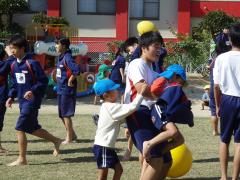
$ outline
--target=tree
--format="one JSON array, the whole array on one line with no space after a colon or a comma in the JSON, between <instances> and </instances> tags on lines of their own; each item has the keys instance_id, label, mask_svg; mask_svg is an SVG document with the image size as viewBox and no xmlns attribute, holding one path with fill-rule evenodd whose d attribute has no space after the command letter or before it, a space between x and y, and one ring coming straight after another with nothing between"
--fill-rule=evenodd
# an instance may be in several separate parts
<instances>
[{"instance_id":1,"label":"tree","mask_svg":"<svg viewBox=\"0 0 240 180\"><path fill-rule=\"evenodd\" d=\"M4 28L6 29L7 28L12 24L13 15L18 12L24 11L28 9L28 5L26 1L27 0L0 0L0 15L1 17L0 22L3 26L1 19L2 21L2 16L5 15L7 17L8 21Z\"/></svg>"},{"instance_id":2,"label":"tree","mask_svg":"<svg viewBox=\"0 0 240 180\"><path fill-rule=\"evenodd\" d=\"M211 33L212 38L214 39L217 34L221 32L222 29L229 26L234 23L238 21L238 19L232 16L227 15L225 12L219 10L217 11L212 11L205 15L199 25L199 26L194 29L194 31L201 31L206 30Z\"/></svg>"}]
</instances>

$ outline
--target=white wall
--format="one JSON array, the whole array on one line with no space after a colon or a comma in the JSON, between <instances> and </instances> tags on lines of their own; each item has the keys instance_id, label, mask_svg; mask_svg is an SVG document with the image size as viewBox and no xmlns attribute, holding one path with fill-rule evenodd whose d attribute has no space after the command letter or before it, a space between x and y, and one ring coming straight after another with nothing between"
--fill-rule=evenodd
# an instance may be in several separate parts
<instances>
[{"instance_id":1,"label":"white wall","mask_svg":"<svg viewBox=\"0 0 240 180\"><path fill-rule=\"evenodd\" d=\"M160 0L160 11L159 20L150 20L156 25L159 30L161 34L164 38L175 38L175 36L170 32L168 28L170 23L171 27L172 27L177 30L178 22L178 0ZM130 19L129 24L129 36L136 36L138 35L137 30L137 23L143 20L136 20Z\"/></svg>"},{"instance_id":2,"label":"white wall","mask_svg":"<svg viewBox=\"0 0 240 180\"><path fill-rule=\"evenodd\" d=\"M82 37L116 37L116 17L112 15L78 15L77 12L77 0L62 0L61 3L61 8L62 8L61 12L61 16L65 17L69 22L71 26L79 28L79 36Z\"/></svg>"}]
</instances>

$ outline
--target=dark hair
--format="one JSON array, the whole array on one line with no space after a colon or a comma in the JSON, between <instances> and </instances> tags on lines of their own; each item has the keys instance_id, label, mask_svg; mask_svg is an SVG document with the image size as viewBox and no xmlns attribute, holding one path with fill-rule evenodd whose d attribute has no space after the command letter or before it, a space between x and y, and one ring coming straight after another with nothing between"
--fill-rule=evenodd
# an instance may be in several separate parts
<instances>
[{"instance_id":1,"label":"dark hair","mask_svg":"<svg viewBox=\"0 0 240 180\"><path fill-rule=\"evenodd\" d=\"M9 44L12 45L13 45L19 48L25 48L25 51L27 51L27 40L25 39L26 38L20 35L15 35L11 37L9 41Z\"/></svg>"},{"instance_id":2,"label":"dark hair","mask_svg":"<svg viewBox=\"0 0 240 180\"><path fill-rule=\"evenodd\" d=\"M116 53L115 58L117 58L117 56L121 55L124 51L125 53L125 43L123 43L118 47L118 51Z\"/></svg>"},{"instance_id":3,"label":"dark hair","mask_svg":"<svg viewBox=\"0 0 240 180\"><path fill-rule=\"evenodd\" d=\"M133 46L134 44L138 44L138 39L135 37L132 37L128 38L125 42L125 48L127 48L129 46Z\"/></svg>"},{"instance_id":4,"label":"dark hair","mask_svg":"<svg viewBox=\"0 0 240 180\"><path fill-rule=\"evenodd\" d=\"M229 35L231 42L234 47L240 48L240 23L239 23L232 25L229 30Z\"/></svg>"},{"instance_id":5,"label":"dark hair","mask_svg":"<svg viewBox=\"0 0 240 180\"><path fill-rule=\"evenodd\" d=\"M55 41L58 45L60 42L60 44L65 46L67 50L68 48L69 50L70 45L70 41L69 38L61 38L59 39L58 39Z\"/></svg>"},{"instance_id":6,"label":"dark hair","mask_svg":"<svg viewBox=\"0 0 240 180\"><path fill-rule=\"evenodd\" d=\"M6 53L4 49L4 45L0 44L0 60L3 60L4 56L5 58Z\"/></svg>"},{"instance_id":7,"label":"dark hair","mask_svg":"<svg viewBox=\"0 0 240 180\"><path fill-rule=\"evenodd\" d=\"M144 47L148 47L154 43L161 43L159 44L163 45L163 39L159 32L155 32L151 31L149 32L147 32L141 35L140 38L139 42L140 48Z\"/></svg>"}]
</instances>

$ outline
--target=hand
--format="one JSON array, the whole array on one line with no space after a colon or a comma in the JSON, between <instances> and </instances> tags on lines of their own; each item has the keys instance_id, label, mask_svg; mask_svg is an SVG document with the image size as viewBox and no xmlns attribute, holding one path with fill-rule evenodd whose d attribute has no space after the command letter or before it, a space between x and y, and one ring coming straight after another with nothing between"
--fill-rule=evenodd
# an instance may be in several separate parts
<instances>
[{"instance_id":1,"label":"hand","mask_svg":"<svg viewBox=\"0 0 240 180\"><path fill-rule=\"evenodd\" d=\"M6 107L8 108L12 108L12 105L14 100L12 98L8 98L8 99L5 104Z\"/></svg>"},{"instance_id":2,"label":"hand","mask_svg":"<svg viewBox=\"0 0 240 180\"><path fill-rule=\"evenodd\" d=\"M128 128L126 128L125 131L125 136L128 140L130 137L130 133Z\"/></svg>"},{"instance_id":3,"label":"hand","mask_svg":"<svg viewBox=\"0 0 240 180\"><path fill-rule=\"evenodd\" d=\"M69 79L68 82L68 86L70 87L74 87L73 81Z\"/></svg>"},{"instance_id":4,"label":"hand","mask_svg":"<svg viewBox=\"0 0 240 180\"><path fill-rule=\"evenodd\" d=\"M27 91L24 96L25 99L30 100L33 98L33 94L32 91Z\"/></svg>"},{"instance_id":5,"label":"hand","mask_svg":"<svg viewBox=\"0 0 240 180\"><path fill-rule=\"evenodd\" d=\"M141 89L140 94L143 95L145 94L148 89L148 85L145 83L143 83Z\"/></svg>"}]
</instances>

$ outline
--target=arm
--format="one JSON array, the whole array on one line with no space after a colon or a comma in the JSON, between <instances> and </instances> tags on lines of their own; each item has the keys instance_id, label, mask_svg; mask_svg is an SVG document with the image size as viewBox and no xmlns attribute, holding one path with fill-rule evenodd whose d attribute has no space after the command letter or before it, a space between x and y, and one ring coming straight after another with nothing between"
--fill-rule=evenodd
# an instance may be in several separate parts
<instances>
[{"instance_id":1,"label":"arm","mask_svg":"<svg viewBox=\"0 0 240 180\"><path fill-rule=\"evenodd\" d=\"M122 78L122 82L125 82L124 69L123 68L119 68L121 69L119 70Z\"/></svg>"},{"instance_id":2,"label":"arm","mask_svg":"<svg viewBox=\"0 0 240 180\"><path fill-rule=\"evenodd\" d=\"M143 99L143 96L139 94L137 94L136 98L129 104L114 104L114 106L110 108L108 108L108 110L110 114L115 121L118 121L124 119L135 111L137 110L137 109L140 105Z\"/></svg>"},{"instance_id":3,"label":"arm","mask_svg":"<svg viewBox=\"0 0 240 180\"><path fill-rule=\"evenodd\" d=\"M219 109L220 105L221 93L219 84L220 82L220 72L219 74L220 59L216 58L215 64L213 69L213 73L214 87L214 99L215 97L216 111L218 117L219 114Z\"/></svg>"},{"instance_id":4,"label":"arm","mask_svg":"<svg viewBox=\"0 0 240 180\"><path fill-rule=\"evenodd\" d=\"M6 102L6 107L11 107L12 104L17 95L17 82L15 78L15 75L13 74L11 74L10 79L11 83L11 87L9 89L8 97L9 97L7 101Z\"/></svg>"},{"instance_id":5,"label":"arm","mask_svg":"<svg viewBox=\"0 0 240 180\"><path fill-rule=\"evenodd\" d=\"M77 64L71 56L72 55L66 55L65 58L66 59L66 63L67 67L71 70L72 74L72 75L76 76L80 74L80 65Z\"/></svg>"},{"instance_id":6,"label":"arm","mask_svg":"<svg viewBox=\"0 0 240 180\"><path fill-rule=\"evenodd\" d=\"M159 134L152 139L148 141L144 141L143 146L143 152L142 152L144 159L145 157L147 161L148 160L150 159L150 155L149 154L152 148L156 145L165 141L166 141L170 139L174 139L174 137L178 134L178 130L174 123L170 122L165 125L164 131Z\"/></svg>"},{"instance_id":7,"label":"arm","mask_svg":"<svg viewBox=\"0 0 240 180\"><path fill-rule=\"evenodd\" d=\"M38 61L32 61L32 66L31 66L33 70L35 77L36 82L33 85L31 89L31 92L34 94L44 93L47 87L48 81L48 79L43 70Z\"/></svg>"},{"instance_id":8,"label":"arm","mask_svg":"<svg viewBox=\"0 0 240 180\"><path fill-rule=\"evenodd\" d=\"M220 101L221 97L221 93L220 88L218 84L214 84L214 95L216 107L217 116L219 116Z\"/></svg>"}]
</instances>

